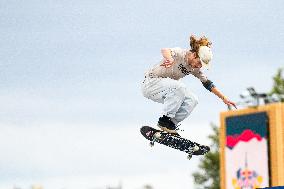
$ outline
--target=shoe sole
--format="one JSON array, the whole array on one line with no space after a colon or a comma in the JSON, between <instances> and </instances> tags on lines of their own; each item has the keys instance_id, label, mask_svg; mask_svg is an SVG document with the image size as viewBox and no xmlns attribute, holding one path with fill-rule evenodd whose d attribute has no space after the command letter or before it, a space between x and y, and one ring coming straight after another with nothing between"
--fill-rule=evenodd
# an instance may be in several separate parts
<instances>
[{"instance_id":1,"label":"shoe sole","mask_svg":"<svg viewBox=\"0 0 284 189\"><path fill-rule=\"evenodd\" d=\"M165 127L163 127L159 125L158 126L161 130L171 134L178 134L176 130L171 130Z\"/></svg>"}]
</instances>

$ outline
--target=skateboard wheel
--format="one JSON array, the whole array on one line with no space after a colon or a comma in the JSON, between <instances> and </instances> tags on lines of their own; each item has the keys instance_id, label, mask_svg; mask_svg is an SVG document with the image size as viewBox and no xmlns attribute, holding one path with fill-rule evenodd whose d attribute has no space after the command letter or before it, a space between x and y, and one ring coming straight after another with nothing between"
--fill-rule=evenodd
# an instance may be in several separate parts
<instances>
[{"instance_id":1,"label":"skateboard wheel","mask_svg":"<svg viewBox=\"0 0 284 189\"><path fill-rule=\"evenodd\" d=\"M195 152L199 150L199 148L196 144L193 148L193 149Z\"/></svg>"},{"instance_id":2,"label":"skateboard wheel","mask_svg":"<svg viewBox=\"0 0 284 189\"><path fill-rule=\"evenodd\" d=\"M152 147L154 146L154 142L150 142L149 144L151 148Z\"/></svg>"},{"instance_id":3,"label":"skateboard wheel","mask_svg":"<svg viewBox=\"0 0 284 189\"><path fill-rule=\"evenodd\" d=\"M187 157L188 161L189 160L193 157L192 156L190 153Z\"/></svg>"}]
</instances>

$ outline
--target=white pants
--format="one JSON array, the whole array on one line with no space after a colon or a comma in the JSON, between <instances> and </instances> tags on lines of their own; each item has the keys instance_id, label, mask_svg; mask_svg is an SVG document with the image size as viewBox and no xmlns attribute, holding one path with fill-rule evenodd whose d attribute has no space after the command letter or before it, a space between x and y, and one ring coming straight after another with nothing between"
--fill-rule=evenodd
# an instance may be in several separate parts
<instances>
[{"instance_id":1,"label":"white pants","mask_svg":"<svg viewBox=\"0 0 284 189\"><path fill-rule=\"evenodd\" d=\"M194 108L198 103L197 97L186 89L186 86L180 81L169 78L154 78L146 77L142 84L142 90L143 96L156 102L164 104L164 111L163 115L170 117L175 124L176 124L184 120L191 113Z\"/></svg>"}]
</instances>

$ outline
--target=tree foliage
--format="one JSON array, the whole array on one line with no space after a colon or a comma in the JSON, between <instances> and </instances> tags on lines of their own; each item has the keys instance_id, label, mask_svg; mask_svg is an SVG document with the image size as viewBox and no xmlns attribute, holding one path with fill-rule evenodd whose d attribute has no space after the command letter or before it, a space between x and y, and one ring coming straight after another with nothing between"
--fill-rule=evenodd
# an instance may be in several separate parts
<instances>
[{"instance_id":1,"label":"tree foliage","mask_svg":"<svg viewBox=\"0 0 284 189\"><path fill-rule=\"evenodd\" d=\"M206 154L202 157L198 166L199 170L198 171L193 173L194 181L195 185L200 189L219 189L220 187L220 178L219 149L219 128L215 125L211 123L211 128L212 126L213 133L208 136L211 142L210 148L211 148L210 152Z\"/></svg>"},{"instance_id":2,"label":"tree foliage","mask_svg":"<svg viewBox=\"0 0 284 189\"><path fill-rule=\"evenodd\" d=\"M272 89L270 93L270 95L277 95L279 99L281 99L281 102L284 102L284 98L283 96L281 97L281 95L284 95L284 79L282 75L282 73L283 69L278 69L277 73L276 74L273 78L273 83L274 81Z\"/></svg>"}]
</instances>

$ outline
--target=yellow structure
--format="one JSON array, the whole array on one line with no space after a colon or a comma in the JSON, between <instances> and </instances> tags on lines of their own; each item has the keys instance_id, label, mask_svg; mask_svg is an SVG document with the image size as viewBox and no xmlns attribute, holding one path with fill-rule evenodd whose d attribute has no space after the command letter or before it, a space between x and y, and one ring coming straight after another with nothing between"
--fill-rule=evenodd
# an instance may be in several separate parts
<instances>
[{"instance_id":1,"label":"yellow structure","mask_svg":"<svg viewBox=\"0 0 284 189\"><path fill-rule=\"evenodd\" d=\"M260 106L239 110L232 110L224 112L221 112L220 117L221 128L220 129L220 160L221 166L220 164L221 181L220 186L221 184L221 189L226 189L226 184L225 159L226 135L226 128L225 121L227 117L232 116L238 116L252 114L260 112L266 112L269 118L269 150L270 172L270 186L284 186L284 103L274 103L267 105Z\"/></svg>"}]
</instances>

